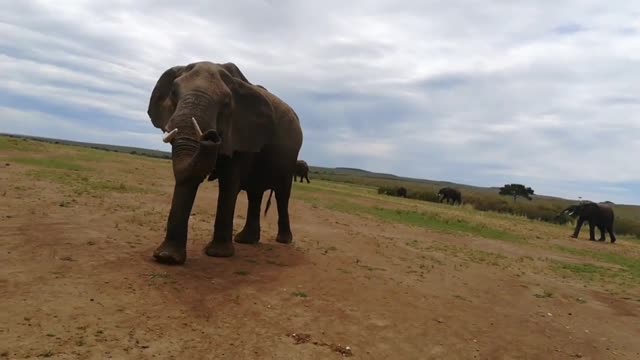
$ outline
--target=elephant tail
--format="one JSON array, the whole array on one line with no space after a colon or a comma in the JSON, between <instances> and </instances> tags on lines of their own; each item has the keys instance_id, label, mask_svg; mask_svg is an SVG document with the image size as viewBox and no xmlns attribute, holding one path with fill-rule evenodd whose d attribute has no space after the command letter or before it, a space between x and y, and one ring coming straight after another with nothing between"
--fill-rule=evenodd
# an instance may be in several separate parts
<instances>
[{"instance_id":1,"label":"elephant tail","mask_svg":"<svg viewBox=\"0 0 640 360\"><path fill-rule=\"evenodd\" d=\"M264 216L266 216L269 208L271 204L271 200L273 192L273 189L271 189L268 200L266 204L265 213L264 211Z\"/></svg>"}]
</instances>

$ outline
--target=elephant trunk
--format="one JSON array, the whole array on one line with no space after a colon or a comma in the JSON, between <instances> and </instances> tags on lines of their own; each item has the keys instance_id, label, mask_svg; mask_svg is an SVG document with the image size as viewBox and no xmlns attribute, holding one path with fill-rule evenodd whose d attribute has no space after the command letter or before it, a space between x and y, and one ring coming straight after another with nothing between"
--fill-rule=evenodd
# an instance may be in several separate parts
<instances>
[{"instance_id":1,"label":"elephant trunk","mask_svg":"<svg viewBox=\"0 0 640 360\"><path fill-rule=\"evenodd\" d=\"M166 129L165 139L172 144L172 162L175 184L171 207L167 222L167 229L164 241L177 249L183 249L186 244L189 219L199 185L207 176L214 171L221 143L221 139L216 130L211 129L202 133L195 117L182 112L175 115L170 124L176 124L175 129Z\"/></svg>"},{"instance_id":2,"label":"elephant trunk","mask_svg":"<svg viewBox=\"0 0 640 360\"><path fill-rule=\"evenodd\" d=\"M196 140L190 137L177 137L174 141L172 148L172 159L173 171L176 183L179 184L191 182L195 182L199 183L215 169L217 159L221 140L219 136L215 130L209 130L201 136L200 140Z\"/></svg>"}]
</instances>

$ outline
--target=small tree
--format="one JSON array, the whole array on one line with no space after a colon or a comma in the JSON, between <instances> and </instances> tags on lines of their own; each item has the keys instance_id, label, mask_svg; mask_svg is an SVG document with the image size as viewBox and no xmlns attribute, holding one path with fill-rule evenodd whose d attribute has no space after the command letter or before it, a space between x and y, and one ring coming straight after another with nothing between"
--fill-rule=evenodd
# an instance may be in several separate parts
<instances>
[{"instance_id":1,"label":"small tree","mask_svg":"<svg viewBox=\"0 0 640 360\"><path fill-rule=\"evenodd\" d=\"M518 196L525 198L529 200L532 200L531 194L532 195L534 194L534 190L521 184L506 184L499 189L499 194L502 195L513 196L514 203Z\"/></svg>"}]
</instances>

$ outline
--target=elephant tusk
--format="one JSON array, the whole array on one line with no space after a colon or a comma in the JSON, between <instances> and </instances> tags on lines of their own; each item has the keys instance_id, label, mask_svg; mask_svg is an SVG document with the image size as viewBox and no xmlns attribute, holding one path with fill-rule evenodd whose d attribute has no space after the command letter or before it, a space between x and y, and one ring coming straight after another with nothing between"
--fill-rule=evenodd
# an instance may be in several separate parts
<instances>
[{"instance_id":1,"label":"elephant tusk","mask_svg":"<svg viewBox=\"0 0 640 360\"><path fill-rule=\"evenodd\" d=\"M175 137L178 131L178 128L175 128L170 132L163 134L163 141L164 143L168 143L172 141Z\"/></svg>"},{"instance_id":2,"label":"elephant tusk","mask_svg":"<svg viewBox=\"0 0 640 360\"><path fill-rule=\"evenodd\" d=\"M193 116L192 119L196 132L198 139L201 139L203 135L203 134L195 118Z\"/></svg>"}]
</instances>

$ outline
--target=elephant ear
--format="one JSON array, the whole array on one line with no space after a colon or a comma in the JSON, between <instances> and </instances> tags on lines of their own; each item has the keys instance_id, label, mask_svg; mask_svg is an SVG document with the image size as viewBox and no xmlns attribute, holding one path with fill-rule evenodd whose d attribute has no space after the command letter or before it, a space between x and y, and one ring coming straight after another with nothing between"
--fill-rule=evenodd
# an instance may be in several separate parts
<instances>
[{"instance_id":1,"label":"elephant ear","mask_svg":"<svg viewBox=\"0 0 640 360\"><path fill-rule=\"evenodd\" d=\"M218 124L222 137L222 144L221 153L231 157L234 151L247 152L258 152L274 137L274 110L267 98L252 85L241 80L232 77L227 74L222 74L223 80L232 92L232 104L230 114L220 119L222 123Z\"/></svg>"},{"instance_id":2,"label":"elephant ear","mask_svg":"<svg viewBox=\"0 0 640 360\"><path fill-rule=\"evenodd\" d=\"M229 62L220 65L223 69L229 73L233 78L239 79L249 84L251 84L248 80L240 70L234 63Z\"/></svg>"},{"instance_id":3,"label":"elephant ear","mask_svg":"<svg viewBox=\"0 0 640 360\"><path fill-rule=\"evenodd\" d=\"M147 113L155 127L160 129L164 129L175 109L169 98L173 83L176 78L181 75L185 68L184 66L176 66L166 70L158 79L150 97Z\"/></svg>"}]
</instances>

